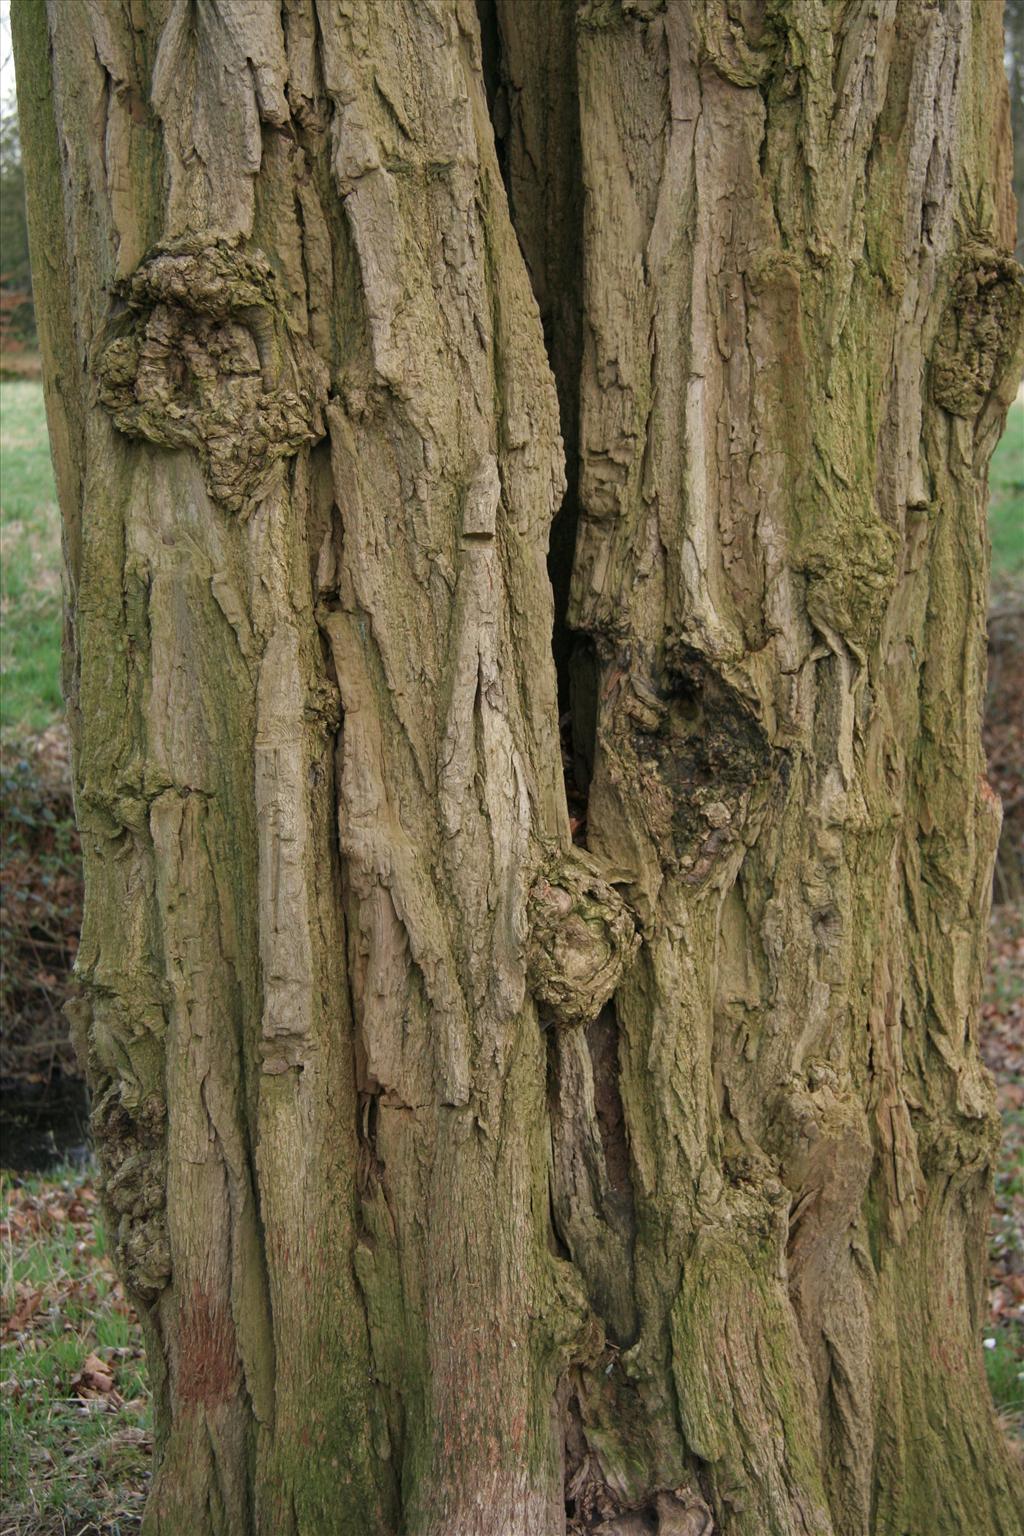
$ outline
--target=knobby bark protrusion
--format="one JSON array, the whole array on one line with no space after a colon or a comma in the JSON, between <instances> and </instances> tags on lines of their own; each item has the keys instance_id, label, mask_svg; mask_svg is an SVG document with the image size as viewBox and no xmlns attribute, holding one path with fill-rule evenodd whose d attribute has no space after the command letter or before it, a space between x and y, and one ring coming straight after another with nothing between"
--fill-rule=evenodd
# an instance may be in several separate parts
<instances>
[{"instance_id":1,"label":"knobby bark protrusion","mask_svg":"<svg viewBox=\"0 0 1024 1536\"><path fill-rule=\"evenodd\" d=\"M284 307L269 263L259 253L246 253L226 241L206 240L200 234L150 255L122 287L127 316L114 323L118 334L104 346L96 365L100 398L121 432L166 448L191 448L198 451L210 497L232 512L250 511L267 492L272 466L325 435L323 412L327 397L328 369L302 335L292 334L283 320Z\"/></svg>"},{"instance_id":2,"label":"knobby bark protrusion","mask_svg":"<svg viewBox=\"0 0 1024 1536\"><path fill-rule=\"evenodd\" d=\"M990 398L1014 383L1014 365L1024 320L1024 277L1018 264L995 249L968 243L961 255L961 270L952 286L936 340L933 358L933 392L936 402L953 415L974 418Z\"/></svg>"},{"instance_id":3,"label":"knobby bark protrusion","mask_svg":"<svg viewBox=\"0 0 1024 1536\"><path fill-rule=\"evenodd\" d=\"M577 849L567 855L559 854L544 869L529 893L528 982L542 1015L561 1027L580 1026L594 1021L614 993L640 942L632 919L622 899L602 876L599 863Z\"/></svg>"}]
</instances>

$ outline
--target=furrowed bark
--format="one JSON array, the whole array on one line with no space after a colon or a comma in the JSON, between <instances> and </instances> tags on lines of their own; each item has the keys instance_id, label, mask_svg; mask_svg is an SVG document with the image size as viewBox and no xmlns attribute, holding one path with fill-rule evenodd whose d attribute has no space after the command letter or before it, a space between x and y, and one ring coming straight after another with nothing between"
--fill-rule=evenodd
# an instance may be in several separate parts
<instances>
[{"instance_id":1,"label":"furrowed bark","mask_svg":"<svg viewBox=\"0 0 1024 1536\"><path fill-rule=\"evenodd\" d=\"M973 1036L998 807L986 785L977 729L985 655L984 473L1019 372L1024 287L1011 261L998 8L988 3L606 0L356 0L144 0L20 0L13 17L47 393L68 555L67 688L88 890L77 1015L119 1264L148 1330L159 1447L147 1532L532 1536L600 1529L608 1536L892 1536L1020 1532L1020 1487L994 1426L978 1349L984 1227L997 1123ZM586 811L586 849L569 837L553 649Z\"/></svg>"},{"instance_id":2,"label":"furrowed bark","mask_svg":"<svg viewBox=\"0 0 1024 1536\"><path fill-rule=\"evenodd\" d=\"M641 958L617 993L618 1080L632 1194L631 1301L620 1301L604 1270L621 1230L596 1197L584 1222L574 1183L554 1205L566 1244L621 1351L576 1386L585 1444L575 1485L581 1506L632 1507L691 1475L693 1458L721 1529L754 1533L1020 1530L1020 1489L992 1426L978 1350L982 1239L997 1126L974 1035L998 808L986 784L977 727L984 667L984 468L1019 375L1021 292L1004 192L1005 133L996 6L730 6L593 3L576 9L576 47L585 202L579 523L569 624L579 635L574 668L597 713L580 710L576 760L591 760L587 845L620 873L643 930ZM567 1150L555 1162L556 1187L586 1162L593 1191L608 1177L578 1063L559 1070ZM518 44L542 30L514 0L502 5L520 98L544 99L551 66ZM550 172L524 153L510 171L513 210L526 253L545 233L515 177Z\"/></svg>"}]
</instances>

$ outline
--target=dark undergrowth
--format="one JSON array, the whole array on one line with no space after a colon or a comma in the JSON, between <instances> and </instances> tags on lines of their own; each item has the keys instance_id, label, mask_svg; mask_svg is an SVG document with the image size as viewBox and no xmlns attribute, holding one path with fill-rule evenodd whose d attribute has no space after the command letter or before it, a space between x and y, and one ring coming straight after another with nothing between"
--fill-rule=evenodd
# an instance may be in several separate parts
<instances>
[{"instance_id":1,"label":"dark undergrowth","mask_svg":"<svg viewBox=\"0 0 1024 1536\"><path fill-rule=\"evenodd\" d=\"M82 912L82 883L78 833L75 827L65 732L58 726L19 746L0 746L0 891L0 1075L49 1088L57 1078L77 1075L77 1065L62 1010L77 949Z\"/></svg>"}]
</instances>

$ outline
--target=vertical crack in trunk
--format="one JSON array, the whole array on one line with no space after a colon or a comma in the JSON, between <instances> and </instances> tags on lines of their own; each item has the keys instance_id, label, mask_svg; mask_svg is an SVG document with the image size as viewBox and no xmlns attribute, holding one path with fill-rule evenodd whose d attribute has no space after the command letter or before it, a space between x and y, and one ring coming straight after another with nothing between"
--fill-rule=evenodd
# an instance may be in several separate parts
<instances>
[{"instance_id":1,"label":"vertical crack in trunk","mask_svg":"<svg viewBox=\"0 0 1024 1536\"><path fill-rule=\"evenodd\" d=\"M569 595L579 512L579 386L582 351L583 207L573 6L557 0L477 0L488 100L496 147L512 220L539 309L547 355L556 386L565 463L565 490L551 524L547 559L554 600L553 645L561 716L570 711L570 666L576 641L568 622Z\"/></svg>"},{"instance_id":2,"label":"vertical crack in trunk","mask_svg":"<svg viewBox=\"0 0 1024 1536\"><path fill-rule=\"evenodd\" d=\"M606 1200L609 1223L630 1255L636 1231L636 1220L626 1127L618 1077L618 1023L613 999L586 1030L588 1048L593 1066L595 1109L604 1157L608 1188ZM621 1348L627 1347L636 1338L634 1327L613 1340Z\"/></svg>"},{"instance_id":3,"label":"vertical crack in trunk","mask_svg":"<svg viewBox=\"0 0 1024 1536\"><path fill-rule=\"evenodd\" d=\"M635 1341L638 1329L633 1268L633 1245L636 1227L628 1147L618 1080L618 1026L612 1002L583 1030L555 1031L550 1044L552 1166L552 1209L557 1234L578 1269L594 1311L604 1324L608 1340L618 1350L628 1349Z\"/></svg>"},{"instance_id":4,"label":"vertical crack in trunk","mask_svg":"<svg viewBox=\"0 0 1024 1536\"><path fill-rule=\"evenodd\" d=\"M655 1429L644 1450L649 1470L617 1488L637 1531L656 1525L635 1501L658 1460L681 1476L683 1445L703 1460L719 1518L729 1530L739 1489L758 1530L851 1529L869 1518L876 1348L884 1354L893 1299L879 1299L867 1250L881 1204L893 1243L903 1244L926 1206L921 1116L907 1109L925 1083L905 1054L898 957L862 977L871 1060L843 1039L842 1008L859 961L851 927L872 925L853 795L880 813L867 740L894 722L865 719L872 682L890 666L898 457L883 438L865 456L879 461L878 506L841 490L850 468L783 371L823 329L824 311L799 256L773 256L781 234L793 252L817 239L845 251L856 208L822 173L811 94L828 75L820 24L796 85L808 115L795 134L781 107L779 52L803 27L797 18L725 23L722 8L583 6L568 29L586 194L578 330L553 336L539 208L528 181L552 175L550 141L535 127L556 70L532 49L544 26L530 6L499 3L492 103L515 224L533 277L562 408L581 412L582 474L572 515L574 577L567 618L579 638L559 659L567 791L575 836L626 876L625 889L644 922L645 954L587 1039L556 1037L550 1051L554 1221L613 1340L632 1339L614 1280L635 1264L645 1332L626 1352ZM1017 314L1019 279L985 240L963 256L948 305L926 264L919 285L940 321L932 381L933 398L951 414L996 421L1019 323L963 353L989 313ZM828 114L850 153L878 157L890 54L859 56L840 26ZM750 1382L741 1362L771 1337L787 1337L792 1367L770 1378L784 1414ZM616 1254L608 1190L621 1167L639 1213L640 1250ZM646 1074L655 1060L691 1127L673 1156L673 1115ZM778 1457L754 1479L735 1447L777 1433ZM935 57L953 92L963 73L956 16ZM899 891L883 853L873 878L894 930L901 928ZM897 132L938 141L956 132L948 110L934 123L902 122ZM895 389L888 432L900 440L918 407ZM866 316L855 257L833 285ZM738 222L721 222L716 188L728 185L744 206ZM910 188L924 200L929 245L941 237L934 190ZM614 1485L617 1454L603 1437L597 1485ZM681 1266L655 1277L650 1232ZM831 380L850 335L834 333L823 356ZM677 1410L659 1381L668 1329ZM821 486L802 466L817 455L836 466ZM792 166L804 165L812 192L804 206ZM601 1035L613 1017L622 1071ZM608 1137L619 1097L628 1137ZM913 71L923 68L910 31L901 36ZM1004 1499L1002 1473L992 1479L993 1511ZM731 1301L702 1312L716 1286ZM787 875L803 858L803 889ZM749 878L733 885L749 848ZM570 1482L586 1457L567 1458Z\"/></svg>"}]
</instances>

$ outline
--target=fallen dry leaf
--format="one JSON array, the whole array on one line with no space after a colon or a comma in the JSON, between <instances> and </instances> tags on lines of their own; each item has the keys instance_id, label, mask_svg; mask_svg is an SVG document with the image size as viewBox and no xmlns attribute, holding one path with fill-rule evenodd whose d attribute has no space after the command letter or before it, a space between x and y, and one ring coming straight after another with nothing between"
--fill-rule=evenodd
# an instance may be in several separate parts
<instances>
[{"instance_id":1,"label":"fallen dry leaf","mask_svg":"<svg viewBox=\"0 0 1024 1536\"><path fill-rule=\"evenodd\" d=\"M3 1324L2 1337L9 1337L24 1330L41 1305L44 1297L44 1290L34 1289L20 1282L16 1288L19 1297L19 1301L13 1313Z\"/></svg>"},{"instance_id":2,"label":"fallen dry leaf","mask_svg":"<svg viewBox=\"0 0 1024 1536\"><path fill-rule=\"evenodd\" d=\"M81 1371L72 1378L71 1386L76 1396L81 1400L86 1401L99 1397L108 1398L112 1405L119 1405L124 1401L114 1388L114 1380L113 1369L95 1353L90 1353L84 1363Z\"/></svg>"}]
</instances>

